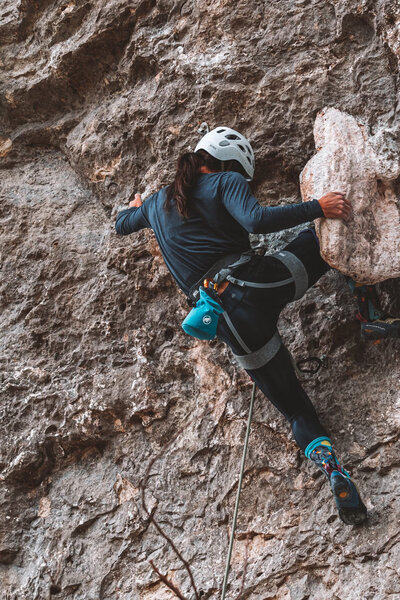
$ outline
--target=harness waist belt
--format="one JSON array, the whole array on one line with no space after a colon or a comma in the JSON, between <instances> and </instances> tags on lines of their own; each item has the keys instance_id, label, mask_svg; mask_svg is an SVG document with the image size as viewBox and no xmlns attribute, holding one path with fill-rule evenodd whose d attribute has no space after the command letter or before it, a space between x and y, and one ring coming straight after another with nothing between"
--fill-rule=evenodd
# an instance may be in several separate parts
<instances>
[{"instance_id":1,"label":"harness waist belt","mask_svg":"<svg viewBox=\"0 0 400 600\"><path fill-rule=\"evenodd\" d=\"M225 256L214 264L202 277L199 281L194 284L189 290L188 299L192 305L196 303L199 297L199 289L206 278L212 280L216 283L221 283L227 279L228 274L232 272L235 268L250 261L252 254L252 250L244 253L236 253Z\"/></svg>"},{"instance_id":2,"label":"harness waist belt","mask_svg":"<svg viewBox=\"0 0 400 600\"><path fill-rule=\"evenodd\" d=\"M308 289L308 273L300 259L292 253L287 251L280 251L271 255L271 256L283 263L289 271L292 277L274 282L252 282L236 278L229 274L225 278L232 283L244 287L249 287L261 289L275 288L287 285L291 283L295 283L295 294L293 300L296 300L302 297Z\"/></svg>"},{"instance_id":3,"label":"harness waist belt","mask_svg":"<svg viewBox=\"0 0 400 600\"><path fill-rule=\"evenodd\" d=\"M205 279L213 280L215 283L220 284L226 280L236 285L243 287L249 287L262 289L269 288L275 288L287 285L291 283L295 283L295 294L293 300L296 300L302 297L308 289L308 274L306 269L300 259L292 253L287 251L280 251L271 255L273 257L282 262L291 274L290 278L274 282L253 282L235 278L232 274L238 267L250 261L253 254L251 250L241 254L234 254L225 256L212 266L210 270L195 284L191 288L189 292L189 303L195 304L199 297L199 289Z\"/></svg>"},{"instance_id":4,"label":"harness waist belt","mask_svg":"<svg viewBox=\"0 0 400 600\"><path fill-rule=\"evenodd\" d=\"M280 287L294 282L293 276L287 279L274 282L264 283L247 281L235 278L235 277L229 275L225 278L232 283L244 287L260 288L260 289Z\"/></svg>"},{"instance_id":5,"label":"harness waist belt","mask_svg":"<svg viewBox=\"0 0 400 600\"><path fill-rule=\"evenodd\" d=\"M275 288L287 285L291 283L295 283L295 294L293 300L296 300L302 297L308 289L308 273L300 259L292 253L287 251L280 251L271 255L271 256L283 263L285 267L289 270L291 277L283 280L272 282L255 282L238 279L229 273L229 268L223 270L224 272L225 279L232 283L242 287L249 287L261 289ZM219 277L222 273L222 271L216 275ZM229 265L232 267L238 266L236 265Z\"/></svg>"}]
</instances>

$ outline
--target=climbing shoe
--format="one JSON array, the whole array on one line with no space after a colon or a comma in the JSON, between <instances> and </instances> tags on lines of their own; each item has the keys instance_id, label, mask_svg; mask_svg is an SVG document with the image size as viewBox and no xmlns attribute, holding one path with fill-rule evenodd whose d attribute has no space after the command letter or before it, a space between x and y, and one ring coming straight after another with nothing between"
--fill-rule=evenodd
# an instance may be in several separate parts
<instances>
[{"instance_id":1,"label":"climbing shoe","mask_svg":"<svg viewBox=\"0 0 400 600\"><path fill-rule=\"evenodd\" d=\"M373 321L380 319L384 316L384 312L381 308L379 300L375 286L361 284L356 282L349 277L346 277L347 282L353 293L353 296L357 303L359 312L356 317L363 321Z\"/></svg>"},{"instance_id":2,"label":"climbing shoe","mask_svg":"<svg viewBox=\"0 0 400 600\"><path fill-rule=\"evenodd\" d=\"M335 500L336 505L341 519L346 525L359 525L363 523L367 520L367 510L360 497L357 487L348 474L345 474L338 471L333 471L330 477L330 484Z\"/></svg>"},{"instance_id":3,"label":"climbing shoe","mask_svg":"<svg viewBox=\"0 0 400 600\"><path fill-rule=\"evenodd\" d=\"M381 309L377 293L375 286L361 284L356 282L350 278L346 277L347 282L352 291L358 306L359 311L356 316L361 322L361 338L366 339L375 340L387 338L400 338L400 318L396 318L386 313Z\"/></svg>"},{"instance_id":4,"label":"climbing shoe","mask_svg":"<svg viewBox=\"0 0 400 600\"><path fill-rule=\"evenodd\" d=\"M349 473L341 466L334 453L330 439L325 437L321 437L312 441L305 450L305 455L321 469L329 481L340 517L345 524L352 525L357 525L363 523L367 518L367 510L361 499L356 486L352 480Z\"/></svg>"},{"instance_id":5,"label":"climbing shoe","mask_svg":"<svg viewBox=\"0 0 400 600\"><path fill-rule=\"evenodd\" d=\"M400 338L400 318L395 318L389 315L383 315L379 318L373 321L369 321L362 319L360 313L357 316L361 322L361 335L362 339L373 340L388 338Z\"/></svg>"}]
</instances>

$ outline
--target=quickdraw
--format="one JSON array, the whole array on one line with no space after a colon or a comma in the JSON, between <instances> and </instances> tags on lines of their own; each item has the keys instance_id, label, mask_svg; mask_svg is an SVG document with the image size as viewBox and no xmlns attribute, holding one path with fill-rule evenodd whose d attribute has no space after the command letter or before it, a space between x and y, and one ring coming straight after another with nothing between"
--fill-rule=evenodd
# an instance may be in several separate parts
<instances>
[{"instance_id":1,"label":"quickdraw","mask_svg":"<svg viewBox=\"0 0 400 600\"><path fill-rule=\"evenodd\" d=\"M321 358L320 358L314 356L302 359L301 359L295 363L300 373L305 374L311 374L313 375L319 372L320 369L327 366L327 359L325 355ZM307 368L306 365L310 364L311 362L311 366Z\"/></svg>"},{"instance_id":2,"label":"quickdraw","mask_svg":"<svg viewBox=\"0 0 400 600\"><path fill-rule=\"evenodd\" d=\"M217 283L210 279L204 279L203 285L205 289L212 289L216 292L218 292L218 289L219 287Z\"/></svg>"}]
</instances>

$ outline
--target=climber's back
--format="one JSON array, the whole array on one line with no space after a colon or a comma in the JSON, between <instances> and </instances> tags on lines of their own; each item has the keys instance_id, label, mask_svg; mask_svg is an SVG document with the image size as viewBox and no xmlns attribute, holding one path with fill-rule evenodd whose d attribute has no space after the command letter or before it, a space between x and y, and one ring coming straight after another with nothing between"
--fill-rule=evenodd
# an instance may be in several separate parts
<instances>
[{"instance_id":1,"label":"climber's back","mask_svg":"<svg viewBox=\"0 0 400 600\"><path fill-rule=\"evenodd\" d=\"M244 217L257 202L251 193L248 184L242 175L234 172L218 172L214 173L199 173L196 184L191 193L191 206L187 217L182 217L175 202L167 200L167 187L150 196L137 210L127 209L118 214L116 225L116 231L121 234L128 234L148 226L153 229L165 262L182 290L187 294L190 287L220 258L229 254L243 252L250 248L248 234ZM232 212L237 215L243 213L243 225L232 216Z\"/></svg>"}]
</instances>

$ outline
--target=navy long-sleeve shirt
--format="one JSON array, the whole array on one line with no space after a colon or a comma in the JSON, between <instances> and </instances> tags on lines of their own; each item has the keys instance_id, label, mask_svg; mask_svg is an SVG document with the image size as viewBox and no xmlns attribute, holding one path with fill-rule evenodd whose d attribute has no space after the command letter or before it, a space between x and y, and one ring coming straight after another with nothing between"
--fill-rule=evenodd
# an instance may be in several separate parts
<instances>
[{"instance_id":1,"label":"navy long-sleeve shirt","mask_svg":"<svg viewBox=\"0 0 400 600\"><path fill-rule=\"evenodd\" d=\"M165 262L180 288L187 294L193 284L200 280L216 261L229 254L250 250L249 233L267 233L279 231L323 216L323 212L318 201L275 207L263 207L255 199L245 178L237 172L220 172L208 174L201 174L193 193L193 204L196 210L190 218L182 219L172 202L169 210L164 210L165 187L145 200L141 207L125 209L118 214L115 226L117 233L127 235L145 228L153 229Z\"/></svg>"}]
</instances>

